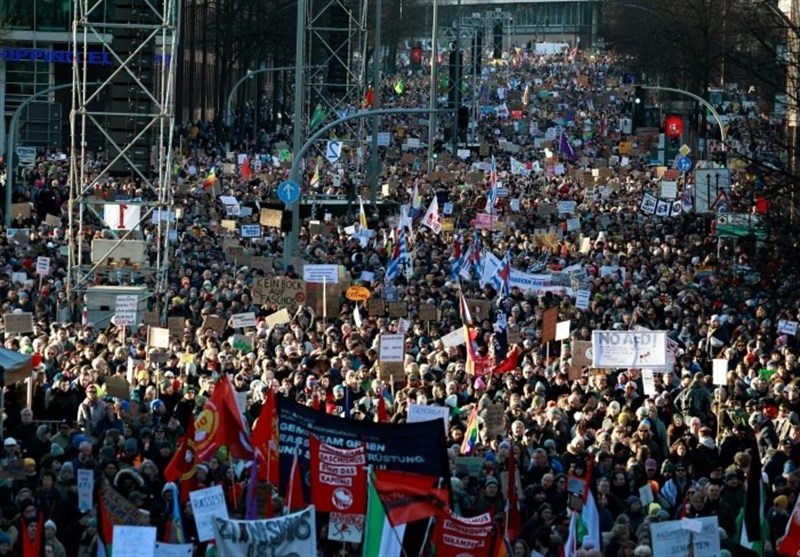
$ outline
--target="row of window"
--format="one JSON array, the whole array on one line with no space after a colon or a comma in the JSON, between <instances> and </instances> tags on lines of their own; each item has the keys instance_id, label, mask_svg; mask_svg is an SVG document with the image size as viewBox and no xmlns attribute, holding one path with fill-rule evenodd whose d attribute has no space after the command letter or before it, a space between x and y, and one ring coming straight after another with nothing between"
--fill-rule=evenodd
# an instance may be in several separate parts
<instances>
[{"instance_id":1,"label":"row of window","mask_svg":"<svg viewBox=\"0 0 800 557\"><path fill-rule=\"evenodd\" d=\"M568 28L578 26L588 26L593 24L593 13L598 7L597 2L588 1L582 2L548 2L544 3L530 2L522 2L502 5L503 11L509 12L513 18L514 27ZM444 14L441 20L445 21L456 20L458 7L451 6L442 7ZM496 6L490 3L483 6L470 6L468 10L477 12L490 11ZM467 13L466 9L462 8L462 13Z\"/></svg>"},{"instance_id":2,"label":"row of window","mask_svg":"<svg viewBox=\"0 0 800 557\"><path fill-rule=\"evenodd\" d=\"M70 31L74 13L74 0L0 0L0 20L11 29L19 29L43 31ZM112 16L114 8L114 0L107 0L103 9L93 10L89 19L96 22L106 21Z\"/></svg>"}]
</instances>

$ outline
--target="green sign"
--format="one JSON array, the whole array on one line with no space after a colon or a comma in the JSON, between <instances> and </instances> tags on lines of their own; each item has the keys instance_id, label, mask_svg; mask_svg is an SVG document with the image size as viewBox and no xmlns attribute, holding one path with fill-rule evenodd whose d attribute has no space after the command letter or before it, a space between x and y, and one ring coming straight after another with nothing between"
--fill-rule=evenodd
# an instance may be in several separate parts
<instances>
[{"instance_id":1,"label":"green sign","mask_svg":"<svg viewBox=\"0 0 800 557\"><path fill-rule=\"evenodd\" d=\"M716 218L716 233L719 238L741 238L754 237L760 240L766 239L767 234L762 221L758 215L742 214L719 214Z\"/></svg>"}]
</instances>

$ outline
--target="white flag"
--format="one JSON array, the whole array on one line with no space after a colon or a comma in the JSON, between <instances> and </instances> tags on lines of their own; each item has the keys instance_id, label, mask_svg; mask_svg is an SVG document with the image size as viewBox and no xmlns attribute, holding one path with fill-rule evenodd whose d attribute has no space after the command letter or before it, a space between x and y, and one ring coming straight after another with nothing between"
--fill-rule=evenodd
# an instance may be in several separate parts
<instances>
[{"instance_id":1,"label":"white flag","mask_svg":"<svg viewBox=\"0 0 800 557\"><path fill-rule=\"evenodd\" d=\"M360 329L362 325L362 320L359 309L357 304L356 304L353 311L353 319L356 326Z\"/></svg>"},{"instance_id":2,"label":"white flag","mask_svg":"<svg viewBox=\"0 0 800 557\"><path fill-rule=\"evenodd\" d=\"M436 196L434 196L430 205L422 220L422 225L429 227L435 234L439 234L441 230L442 226L441 218L439 214L438 200Z\"/></svg>"}]
</instances>

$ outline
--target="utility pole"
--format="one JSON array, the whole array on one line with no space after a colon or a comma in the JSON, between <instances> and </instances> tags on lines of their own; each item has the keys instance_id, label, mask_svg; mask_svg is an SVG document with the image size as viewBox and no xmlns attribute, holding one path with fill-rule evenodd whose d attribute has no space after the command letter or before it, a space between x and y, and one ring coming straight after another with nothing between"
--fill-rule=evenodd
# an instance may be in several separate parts
<instances>
[{"instance_id":1,"label":"utility pole","mask_svg":"<svg viewBox=\"0 0 800 557\"><path fill-rule=\"evenodd\" d=\"M433 146L436 129L436 113L438 89L438 48L437 44L438 26L438 0L433 0L432 17L431 44L431 64L430 101L430 108L428 136L427 165L428 170L432 171L434 167Z\"/></svg>"},{"instance_id":2,"label":"utility pole","mask_svg":"<svg viewBox=\"0 0 800 557\"><path fill-rule=\"evenodd\" d=\"M787 41L788 53L786 76L786 91L787 103L785 120L787 149L787 168L792 179L796 179L798 175L798 161L797 150L800 145L798 138L798 101L798 79L800 75L798 68L800 61L800 40L799 31L797 26L800 21L800 0L790 0L789 13L784 14L788 17L787 34ZM796 187L792 186L790 196L790 223L796 224L797 210L795 196Z\"/></svg>"},{"instance_id":3,"label":"utility pole","mask_svg":"<svg viewBox=\"0 0 800 557\"><path fill-rule=\"evenodd\" d=\"M298 160L301 155L303 141L304 85L305 32L306 6L306 0L298 0L297 9L295 61L294 92L293 152L292 166L299 169L302 161ZM284 260L287 264L296 253L298 234L286 234L284 241ZM302 192L299 199L290 206L292 214L292 230L299 230L301 201L302 197ZM303 181L298 172L295 177L302 191Z\"/></svg>"},{"instance_id":4,"label":"utility pole","mask_svg":"<svg viewBox=\"0 0 800 557\"><path fill-rule=\"evenodd\" d=\"M455 50L456 54L455 59L455 82L453 85L455 88L454 97L454 105L452 108L456 110L453 115L452 124L452 136L451 153L454 157L457 152L459 139L458 134L458 115L461 102L461 90L460 92L462 70L461 63L462 59L461 46L461 9L462 5L461 0L458 0L457 9Z\"/></svg>"}]
</instances>

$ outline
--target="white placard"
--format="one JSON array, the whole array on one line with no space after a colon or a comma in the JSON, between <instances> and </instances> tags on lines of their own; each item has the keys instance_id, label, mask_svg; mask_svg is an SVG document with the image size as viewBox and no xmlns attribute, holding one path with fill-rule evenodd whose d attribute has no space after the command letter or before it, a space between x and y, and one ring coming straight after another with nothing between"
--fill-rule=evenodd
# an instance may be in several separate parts
<instances>
[{"instance_id":1,"label":"white placard","mask_svg":"<svg viewBox=\"0 0 800 557\"><path fill-rule=\"evenodd\" d=\"M597 368L650 368L667 366L666 332L660 331L643 332L639 331L594 331L592 335L593 351L593 358L592 367Z\"/></svg>"},{"instance_id":2,"label":"white placard","mask_svg":"<svg viewBox=\"0 0 800 557\"><path fill-rule=\"evenodd\" d=\"M642 369L643 394L647 396L656 396L657 392L656 390L655 379L654 373L652 369ZM647 505L646 504L643 500L643 505ZM652 492L651 494L651 503L652 501Z\"/></svg>"},{"instance_id":3,"label":"white placard","mask_svg":"<svg viewBox=\"0 0 800 557\"><path fill-rule=\"evenodd\" d=\"M231 318L232 322L232 327L235 328L256 327L256 317L254 312L248 312L246 313L233 314Z\"/></svg>"},{"instance_id":4,"label":"white placard","mask_svg":"<svg viewBox=\"0 0 800 557\"><path fill-rule=\"evenodd\" d=\"M798 322L785 320L778 320L778 332L784 334L795 336L797 332Z\"/></svg>"},{"instance_id":5,"label":"white placard","mask_svg":"<svg viewBox=\"0 0 800 557\"><path fill-rule=\"evenodd\" d=\"M445 348L457 347L461 345L466 343L466 333L463 327L459 327L459 328L449 333L441 338L442 343Z\"/></svg>"},{"instance_id":6,"label":"white placard","mask_svg":"<svg viewBox=\"0 0 800 557\"><path fill-rule=\"evenodd\" d=\"M92 470L86 469L77 469L78 508L82 512L89 512L93 507L94 479L94 474Z\"/></svg>"},{"instance_id":7,"label":"white placard","mask_svg":"<svg viewBox=\"0 0 800 557\"><path fill-rule=\"evenodd\" d=\"M148 341L149 346L155 348L161 348L168 349L170 346L169 328L156 327L150 326L148 332L149 336Z\"/></svg>"},{"instance_id":8,"label":"white placard","mask_svg":"<svg viewBox=\"0 0 800 557\"><path fill-rule=\"evenodd\" d=\"M155 552L156 534L156 528L147 526L139 526L113 525L113 553L114 557L154 557Z\"/></svg>"},{"instance_id":9,"label":"white placard","mask_svg":"<svg viewBox=\"0 0 800 557\"><path fill-rule=\"evenodd\" d=\"M216 485L211 487L190 492L190 499L199 541L206 541L214 539L214 528L213 517L227 519L229 516L225 496L221 486Z\"/></svg>"},{"instance_id":10,"label":"white placard","mask_svg":"<svg viewBox=\"0 0 800 557\"><path fill-rule=\"evenodd\" d=\"M359 280L363 282L370 283L374 280L375 276L374 272L363 270L362 271Z\"/></svg>"},{"instance_id":11,"label":"white placard","mask_svg":"<svg viewBox=\"0 0 800 557\"><path fill-rule=\"evenodd\" d=\"M193 557L193 544L172 544L160 542L156 542L155 547L154 557Z\"/></svg>"},{"instance_id":12,"label":"white placard","mask_svg":"<svg viewBox=\"0 0 800 557\"><path fill-rule=\"evenodd\" d=\"M712 370L712 377L714 385L727 385L728 364L728 360L724 359L713 359L712 361L713 365Z\"/></svg>"},{"instance_id":13,"label":"white placard","mask_svg":"<svg viewBox=\"0 0 800 557\"><path fill-rule=\"evenodd\" d=\"M404 334L382 334L380 338L379 353L379 361L384 362L404 362Z\"/></svg>"},{"instance_id":14,"label":"white placard","mask_svg":"<svg viewBox=\"0 0 800 557\"><path fill-rule=\"evenodd\" d=\"M570 319L565 321L557 322L556 326L555 337L556 341L568 340L570 335L570 329L571 323Z\"/></svg>"},{"instance_id":15,"label":"white placard","mask_svg":"<svg viewBox=\"0 0 800 557\"><path fill-rule=\"evenodd\" d=\"M558 201L558 214L574 214L576 207L576 201Z\"/></svg>"},{"instance_id":16,"label":"white placard","mask_svg":"<svg viewBox=\"0 0 800 557\"><path fill-rule=\"evenodd\" d=\"M332 512L329 517L328 540L343 542L361 543L364 529L365 515L359 514Z\"/></svg>"},{"instance_id":17,"label":"white placard","mask_svg":"<svg viewBox=\"0 0 800 557\"><path fill-rule=\"evenodd\" d=\"M461 159L468 159L471 155L471 151L468 149L457 149L457 157Z\"/></svg>"},{"instance_id":18,"label":"white placard","mask_svg":"<svg viewBox=\"0 0 800 557\"><path fill-rule=\"evenodd\" d=\"M45 276L50 273L50 269L51 261L50 257L46 257L38 256L36 264L36 269L35 273L39 276Z\"/></svg>"},{"instance_id":19,"label":"white placard","mask_svg":"<svg viewBox=\"0 0 800 557\"><path fill-rule=\"evenodd\" d=\"M443 204L443 214L445 215L449 215L453 213L453 209L454 207L452 202L448 202Z\"/></svg>"},{"instance_id":20,"label":"white placard","mask_svg":"<svg viewBox=\"0 0 800 557\"><path fill-rule=\"evenodd\" d=\"M702 526L698 533L695 527L687 528L681 520L651 523L653 557L671 557L690 554L689 543L693 541L693 550L692 554L696 557L718 557L720 553L719 523L717 516L692 518Z\"/></svg>"},{"instance_id":21,"label":"white placard","mask_svg":"<svg viewBox=\"0 0 800 557\"><path fill-rule=\"evenodd\" d=\"M514 198L510 200L510 206L511 210L515 212L519 212L520 210L520 199L516 198Z\"/></svg>"},{"instance_id":22,"label":"white placard","mask_svg":"<svg viewBox=\"0 0 800 557\"><path fill-rule=\"evenodd\" d=\"M425 405L412 403L408 408L407 419L407 423L431 421L441 418L443 418L445 434L447 434L449 426L450 408L445 406Z\"/></svg>"},{"instance_id":23,"label":"white placard","mask_svg":"<svg viewBox=\"0 0 800 557\"><path fill-rule=\"evenodd\" d=\"M131 327L137 325L138 297L137 295L117 295L115 301L115 311L114 315L115 319L115 325L120 326Z\"/></svg>"},{"instance_id":24,"label":"white placard","mask_svg":"<svg viewBox=\"0 0 800 557\"><path fill-rule=\"evenodd\" d=\"M303 268L303 278L306 282L315 283L321 283L325 282L334 284L338 284L338 265L332 264L306 264Z\"/></svg>"},{"instance_id":25,"label":"white placard","mask_svg":"<svg viewBox=\"0 0 800 557\"><path fill-rule=\"evenodd\" d=\"M257 238L261 237L262 233L262 229L261 225L257 224L251 224L247 225L240 225L240 230L241 238Z\"/></svg>"},{"instance_id":26,"label":"white placard","mask_svg":"<svg viewBox=\"0 0 800 557\"><path fill-rule=\"evenodd\" d=\"M666 199L675 199L677 196L677 181L661 181L661 193L660 197Z\"/></svg>"},{"instance_id":27,"label":"white placard","mask_svg":"<svg viewBox=\"0 0 800 557\"><path fill-rule=\"evenodd\" d=\"M581 310L587 310L589 307L591 296L591 290L582 289L577 291L575 307Z\"/></svg>"}]
</instances>

